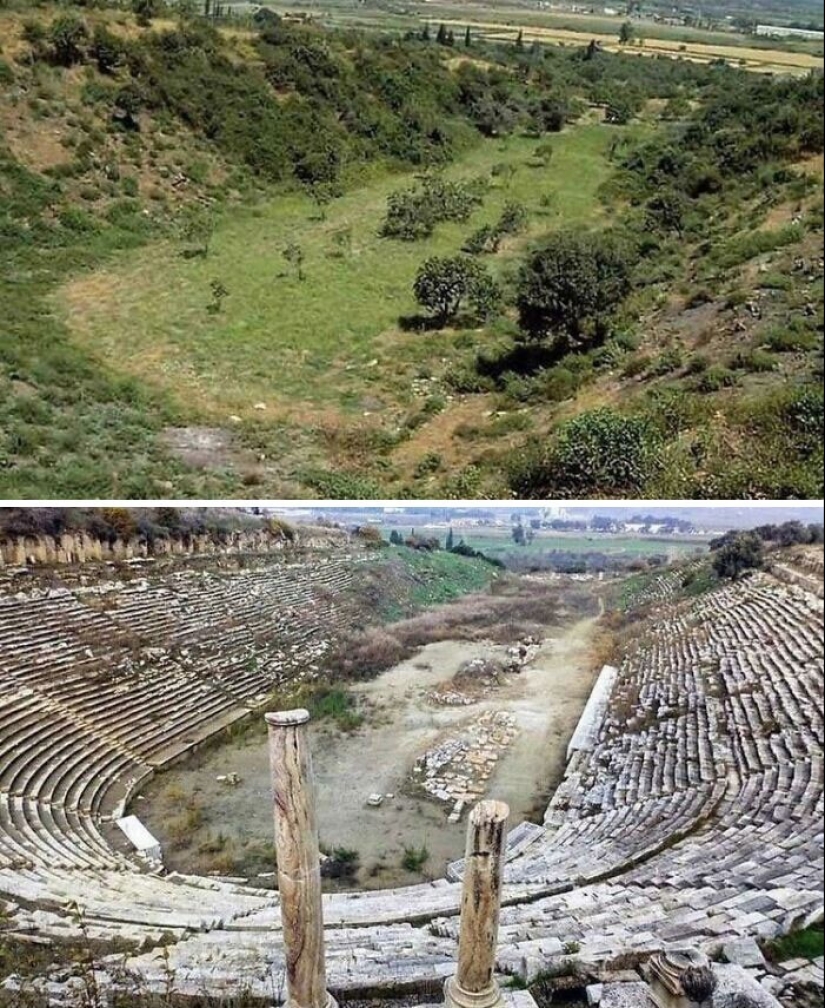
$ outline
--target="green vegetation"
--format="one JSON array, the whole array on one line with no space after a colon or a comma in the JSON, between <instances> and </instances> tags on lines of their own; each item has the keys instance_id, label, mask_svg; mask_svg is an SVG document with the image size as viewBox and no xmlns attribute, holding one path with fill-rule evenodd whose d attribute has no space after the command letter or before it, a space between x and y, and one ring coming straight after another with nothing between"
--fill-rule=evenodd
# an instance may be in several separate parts
<instances>
[{"instance_id":1,"label":"green vegetation","mask_svg":"<svg viewBox=\"0 0 825 1008\"><path fill-rule=\"evenodd\" d=\"M314 720L331 719L341 731L348 732L356 731L364 722L363 716L354 709L354 699L350 694L341 689L324 686L320 686L311 690L305 698L306 706Z\"/></svg>"},{"instance_id":2,"label":"green vegetation","mask_svg":"<svg viewBox=\"0 0 825 1008\"><path fill-rule=\"evenodd\" d=\"M825 955L825 936L821 922L801 930L795 931L785 936L766 943L763 950L771 962L779 963L798 958L813 960Z\"/></svg>"},{"instance_id":3,"label":"green vegetation","mask_svg":"<svg viewBox=\"0 0 825 1008\"><path fill-rule=\"evenodd\" d=\"M445 551L431 552L414 551L404 548L404 564L415 579L410 595L412 604L422 608L454 600L465 594L485 589L497 575L497 570L484 560L466 557Z\"/></svg>"},{"instance_id":4,"label":"green vegetation","mask_svg":"<svg viewBox=\"0 0 825 1008\"><path fill-rule=\"evenodd\" d=\"M764 559L762 541L757 534L746 532L740 532L726 537L725 541L716 546L713 559L713 569L720 578L735 580L739 578L743 573L761 568L764 564Z\"/></svg>"},{"instance_id":5,"label":"green vegetation","mask_svg":"<svg viewBox=\"0 0 825 1008\"><path fill-rule=\"evenodd\" d=\"M808 423L821 408L822 279L814 260L823 212L810 162L822 152L822 79L760 80L724 67L610 54L597 46L560 48L465 39L466 59L449 24L436 35L331 31L265 14L232 28L186 9L172 22L151 2L128 12L85 6L42 10L24 22L13 10L0 12L0 173L1 309L8 333L0 348L0 488L6 497L239 495L361 497L469 497L540 493L682 497L820 496L823 440ZM573 438L585 436L591 457L572 459ZM193 448L206 429L220 447L206 453Z\"/></svg>"},{"instance_id":6,"label":"green vegetation","mask_svg":"<svg viewBox=\"0 0 825 1008\"><path fill-rule=\"evenodd\" d=\"M405 847L402 860L402 867L407 871L411 873L420 874L423 870L430 858L430 854L425 845L420 848L410 847Z\"/></svg>"}]
</instances>

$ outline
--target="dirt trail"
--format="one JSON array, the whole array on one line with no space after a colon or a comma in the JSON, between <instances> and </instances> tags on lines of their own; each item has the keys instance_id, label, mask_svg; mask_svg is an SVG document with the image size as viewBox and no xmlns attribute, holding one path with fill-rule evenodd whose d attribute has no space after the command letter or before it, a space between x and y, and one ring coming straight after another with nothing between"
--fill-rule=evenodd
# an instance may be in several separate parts
<instances>
[{"instance_id":1,"label":"dirt trail","mask_svg":"<svg viewBox=\"0 0 825 1008\"><path fill-rule=\"evenodd\" d=\"M448 641L431 644L372 682L359 686L353 691L368 720L356 734L344 735L330 724L318 723L311 728L322 844L359 852L361 868L358 884L366 889L418 882L422 877L402 869L405 848L427 848L430 856L423 873L440 878L447 863L463 854L465 822L449 824L447 805L414 796L407 785L417 758L451 737L485 711L506 711L516 719L518 737L502 756L490 780L487 793L511 804L513 825L525 819L562 773L567 745L599 670L592 665L591 651L598 615L547 629L547 636L521 673L507 676L504 685L486 692L472 705L456 707L435 706L428 697L435 687L449 682L467 661L480 657L505 661L507 646L483 642ZM197 791L204 804L210 829L237 840L271 837L271 803L266 748L262 741L231 743L207 754L197 766L174 770L164 777L163 786L176 785L185 795ZM163 823L154 816L151 799L140 814L163 841ZM243 783L236 788L216 787L216 776L237 773ZM374 793L386 796L380 808L367 807L367 798Z\"/></svg>"},{"instance_id":2,"label":"dirt trail","mask_svg":"<svg viewBox=\"0 0 825 1008\"><path fill-rule=\"evenodd\" d=\"M506 685L467 707L434 707L427 697L434 687L452 678L466 661L479 657L504 659L506 646L450 641L428 645L414 657L357 691L362 700L375 705L376 724L363 736L342 737L322 727L315 734L315 766L319 789L319 818L322 835L336 845L358 850L365 868L363 885L389 885L412 880L398 870L405 847L426 847L431 854L426 870L435 877L442 876L447 863L463 853L465 823L448 824L446 806L404 795L401 791L416 759L484 711L506 711L515 717L519 733L514 745L502 756L487 792L510 804L514 823L524 819L562 770L567 742L580 716L598 670L591 667L590 650L597 617L590 617L550 632L533 661ZM377 809L364 806L370 793L396 796ZM387 869L377 871L374 865L384 863Z\"/></svg>"}]
</instances>

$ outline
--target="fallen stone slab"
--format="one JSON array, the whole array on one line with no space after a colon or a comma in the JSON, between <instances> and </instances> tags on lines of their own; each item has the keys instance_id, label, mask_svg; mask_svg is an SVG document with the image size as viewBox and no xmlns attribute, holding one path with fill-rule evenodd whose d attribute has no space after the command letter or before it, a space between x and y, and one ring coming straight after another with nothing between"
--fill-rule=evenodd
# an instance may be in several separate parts
<instances>
[{"instance_id":1,"label":"fallen stone slab","mask_svg":"<svg viewBox=\"0 0 825 1008\"><path fill-rule=\"evenodd\" d=\"M746 995L756 1008L781 1008L780 1002L756 980L755 976L739 965L725 964L714 966L714 972L718 980L718 984L713 1001L713 1008L737 1008L737 995Z\"/></svg>"},{"instance_id":2,"label":"fallen stone slab","mask_svg":"<svg viewBox=\"0 0 825 1008\"><path fill-rule=\"evenodd\" d=\"M765 959L756 941L748 936L730 941L724 944L722 950L723 956L729 964L738 965L744 968L765 968Z\"/></svg>"}]
</instances>

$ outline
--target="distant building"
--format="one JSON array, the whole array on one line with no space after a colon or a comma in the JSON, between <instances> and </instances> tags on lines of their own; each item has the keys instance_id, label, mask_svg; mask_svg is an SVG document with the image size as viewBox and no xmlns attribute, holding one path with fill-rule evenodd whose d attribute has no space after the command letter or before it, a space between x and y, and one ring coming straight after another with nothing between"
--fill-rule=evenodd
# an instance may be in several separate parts
<instances>
[{"instance_id":1,"label":"distant building","mask_svg":"<svg viewBox=\"0 0 825 1008\"><path fill-rule=\"evenodd\" d=\"M787 38L797 38L815 41L823 41L825 34L821 31L786 27L782 26L762 25L756 25L756 35L764 37Z\"/></svg>"}]
</instances>

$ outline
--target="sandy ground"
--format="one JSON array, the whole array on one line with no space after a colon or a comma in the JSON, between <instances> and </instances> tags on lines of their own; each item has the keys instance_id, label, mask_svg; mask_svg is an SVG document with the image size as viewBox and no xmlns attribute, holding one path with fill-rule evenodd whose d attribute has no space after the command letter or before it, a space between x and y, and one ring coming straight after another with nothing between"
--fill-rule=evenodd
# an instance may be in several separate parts
<instances>
[{"instance_id":1,"label":"sandy ground","mask_svg":"<svg viewBox=\"0 0 825 1008\"><path fill-rule=\"evenodd\" d=\"M401 864L406 847L428 849L430 857L422 872L429 877L441 877L448 862L462 856L466 823L448 824L445 805L416 797L405 787L416 759L484 711L506 711L515 717L520 734L500 761L489 783L488 795L510 803L513 825L526 819L561 775L567 741L573 732L597 674L590 653L597 616L573 621L560 628L551 628L530 665L468 707L437 707L426 697L435 687L449 681L466 661L480 656L504 658L506 647L487 643L450 641L427 645L413 658L353 691L368 719L357 733L346 735L327 723L313 726L312 735L321 840L324 847L358 850L362 867L356 883L365 889L418 882L422 877L405 871ZM240 841L255 837L267 840L272 836L269 771L263 738L227 744L204 756L199 764L165 773L157 789L178 788L186 795L196 791L206 810L208 829ZM162 842L165 834L159 803L151 800L138 803L136 811ZM238 773L242 783L236 787L220 786L217 776ZM393 795L379 808L367 807L366 800L372 794Z\"/></svg>"}]
</instances>

